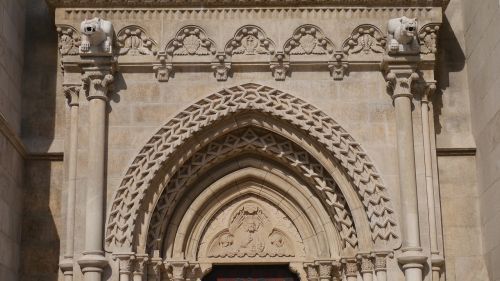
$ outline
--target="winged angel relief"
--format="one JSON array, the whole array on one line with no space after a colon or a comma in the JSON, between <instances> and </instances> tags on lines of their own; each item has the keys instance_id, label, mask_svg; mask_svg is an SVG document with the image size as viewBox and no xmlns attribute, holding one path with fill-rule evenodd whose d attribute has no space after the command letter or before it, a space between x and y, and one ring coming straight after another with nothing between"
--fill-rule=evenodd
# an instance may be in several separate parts
<instances>
[{"instance_id":1,"label":"winged angel relief","mask_svg":"<svg viewBox=\"0 0 500 281\"><path fill-rule=\"evenodd\" d=\"M216 258L231 257L289 257L294 256L293 246L289 239L282 231L275 229L269 218L264 212L261 206L252 202L244 204L235 211L230 220L229 227L218 233L209 245L208 257Z\"/></svg>"}]
</instances>

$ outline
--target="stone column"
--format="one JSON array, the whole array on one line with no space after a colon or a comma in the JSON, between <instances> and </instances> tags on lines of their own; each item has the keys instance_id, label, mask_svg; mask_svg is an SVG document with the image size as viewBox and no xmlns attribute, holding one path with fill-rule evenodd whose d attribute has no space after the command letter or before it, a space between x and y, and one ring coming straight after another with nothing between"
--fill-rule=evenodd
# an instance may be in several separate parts
<instances>
[{"instance_id":1,"label":"stone column","mask_svg":"<svg viewBox=\"0 0 500 281\"><path fill-rule=\"evenodd\" d=\"M445 262L439 252L437 240L437 227L435 209L434 187L433 174L432 159L431 134L429 114L430 114L429 105L432 95L436 89L436 81L432 81L427 83L421 102L422 128L425 167L426 185L427 198L429 222L429 230L431 249L432 281L440 280L441 265Z\"/></svg>"},{"instance_id":2,"label":"stone column","mask_svg":"<svg viewBox=\"0 0 500 281\"><path fill-rule=\"evenodd\" d=\"M81 85L63 85L65 95L68 102L70 113L70 128L68 153L66 157L68 164L67 200L66 213L66 227L65 234L66 240L64 252L64 258L59 265L64 275L64 281L73 281L73 267L74 263L73 259L74 251L74 229L75 207L76 178L77 168L77 154L78 132L78 122L79 94L81 89Z\"/></svg>"},{"instance_id":3,"label":"stone column","mask_svg":"<svg viewBox=\"0 0 500 281\"><path fill-rule=\"evenodd\" d=\"M109 58L106 58L97 65L97 59L93 59L91 66L86 66L82 67L83 73L83 80L89 104L89 139L86 210L85 233L85 250L82 257L78 262L81 266L85 281L101 281L101 277L103 270L107 263L103 250L104 206L105 171L106 115L106 110L108 98L108 91L110 86L113 81L113 66Z\"/></svg>"},{"instance_id":4,"label":"stone column","mask_svg":"<svg viewBox=\"0 0 500 281\"><path fill-rule=\"evenodd\" d=\"M400 199L401 203L401 214L403 230L403 245L402 249L403 253L397 260L401 263L405 274L406 281L422 281L422 273L423 265L427 258L423 255L420 240L420 235L417 192L414 143L412 117L412 97L411 88L413 83L419 76L416 71L416 63L410 63L408 59L399 59L386 62L387 79L389 88L391 92L395 108L397 133L399 176Z\"/></svg>"}]
</instances>

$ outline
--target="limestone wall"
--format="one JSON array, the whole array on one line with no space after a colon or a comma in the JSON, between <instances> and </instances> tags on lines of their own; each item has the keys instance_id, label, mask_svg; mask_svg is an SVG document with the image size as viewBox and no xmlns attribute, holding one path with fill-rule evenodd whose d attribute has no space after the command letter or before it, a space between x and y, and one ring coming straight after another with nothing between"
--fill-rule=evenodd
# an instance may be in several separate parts
<instances>
[{"instance_id":1,"label":"limestone wall","mask_svg":"<svg viewBox=\"0 0 500 281\"><path fill-rule=\"evenodd\" d=\"M22 172L23 165L19 140L21 116L21 82L23 61L24 15L25 5L24 1L12 0L0 1L0 280L17 280L20 256L21 229L22 193Z\"/></svg>"},{"instance_id":2,"label":"limestone wall","mask_svg":"<svg viewBox=\"0 0 500 281\"><path fill-rule=\"evenodd\" d=\"M474 1L464 1L464 9L465 53L468 70L468 80L470 92L473 134L477 145L477 160L478 194L480 202L482 232L484 253L490 280L500 280L500 228L500 210L499 206L500 194L500 98L498 90L500 86L499 74L500 70L499 58L500 54L500 37L496 31L500 23L500 3L496 0L483 0L480 5Z\"/></svg>"}]
</instances>

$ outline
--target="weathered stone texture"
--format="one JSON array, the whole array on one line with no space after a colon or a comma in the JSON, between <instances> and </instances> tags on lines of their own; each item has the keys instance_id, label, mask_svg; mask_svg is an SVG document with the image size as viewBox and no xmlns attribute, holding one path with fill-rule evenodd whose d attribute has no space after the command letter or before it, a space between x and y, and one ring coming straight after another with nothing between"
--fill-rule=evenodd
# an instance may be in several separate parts
<instances>
[{"instance_id":1,"label":"weathered stone texture","mask_svg":"<svg viewBox=\"0 0 500 281\"><path fill-rule=\"evenodd\" d=\"M18 280L18 274L20 258L22 198L23 168L23 161L20 149L15 143L19 144L19 140L21 116L21 87L22 79L25 6L24 1L9 0L0 2L0 129L0 251L0 280Z\"/></svg>"},{"instance_id":2,"label":"weathered stone texture","mask_svg":"<svg viewBox=\"0 0 500 281\"><path fill-rule=\"evenodd\" d=\"M490 280L500 280L500 220L500 168L500 96L498 92L500 85L499 75L500 67L498 60L500 56L500 38L497 34L497 30L500 25L500 3L495 0L487 0L478 5L472 1L464 1L464 20L466 60L468 69L468 79L471 103L472 123L472 128L477 145L477 172L483 241L484 253Z\"/></svg>"}]
</instances>

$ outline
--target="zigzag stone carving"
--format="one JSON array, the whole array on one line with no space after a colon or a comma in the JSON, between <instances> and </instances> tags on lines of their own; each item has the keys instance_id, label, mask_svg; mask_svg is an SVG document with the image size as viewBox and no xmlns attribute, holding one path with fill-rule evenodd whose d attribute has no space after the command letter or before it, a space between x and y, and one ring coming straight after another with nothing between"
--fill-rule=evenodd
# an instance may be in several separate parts
<instances>
[{"instance_id":1,"label":"zigzag stone carving","mask_svg":"<svg viewBox=\"0 0 500 281\"><path fill-rule=\"evenodd\" d=\"M106 242L108 246L119 248L133 248L136 223L147 190L155 176L170 158L173 152L197 132L203 130L222 118L244 110L250 110L269 114L279 119L285 120L308 133L312 137L325 146L342 167L350 179L365 207L366 214L371 228L373 241L398 239L399 233L387 191L374 165L358 143L338 124L324 113L306 102L291 95L269 87L251 83L222 90L203 99L184 110L164 125L148 142L141 150L128 169L120 185L115 192L106 227Z\"/></svg>"},{"instance_id":2,"label":"zigzag stone carving","mask_svg":"<svg viewBox=\"0 0 500 281\"><path fill-rule=\"evenodd\" d=\"M226 158L231 154L235 154L244 151L258 151L265 154L269 154L286 162L292 167L298 167L298 172L311 179L322 201L326 202L332 219L344 243L343 247L357 248L358 240L354 223L345 199L334 180L322 166L307 152L290 141L271 132L248 129L231 133L206 145L204 149L197 152L182 166L178 169L176 174L172 176L167 175L160 185L166 187L160 197L153 213L148 234L149 248L153 248L155 242L162 238L161 228L164 223L171 215L175 207L173 203L182 188L186 187L188 181L203 169L210 166L219 158Z\"/></svg>"}]
</instances>

